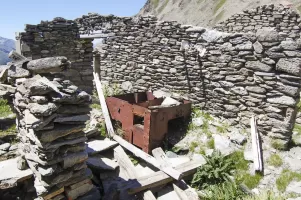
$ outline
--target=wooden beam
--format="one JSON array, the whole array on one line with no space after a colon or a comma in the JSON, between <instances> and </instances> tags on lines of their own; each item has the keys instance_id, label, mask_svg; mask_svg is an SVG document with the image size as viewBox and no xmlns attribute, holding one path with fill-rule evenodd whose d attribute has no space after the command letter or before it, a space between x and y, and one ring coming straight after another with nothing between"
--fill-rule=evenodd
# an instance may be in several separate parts
<instances>
[{"instance_id":1,"label":"wooden beam","mask_svg":"<svg viewBox=\"0 0 301 200\"><path fill-rule=\"evenodd\" d=\"M186 191L184 191L176 185L174 183L173 186L174 190L178 196L181 200L189 200L189 199L186 193L184 192Z\"/></svg>"},{"instance_id":2,"label":"wooden beam","mask_svg":"<svg viewBox=\"0 0 301 200\"><path fill-rule=\"evenodd\" d=\"M134 179L138 178L140 173L135 168L135 167L127 155L122 148L122 147L119 146L114 149L114 156L118 163L120 167L121 168L122 168L125 173L124 175L125 175L127 179ZM143 199L146 200L156 200L155 196L153 194L149 189L148 191L144 192Z\"/></svg>"},{"instance_id":3,"label":"wooden beam","mask_svg":"<svg viewBox=\"0 0 301 200\"><path fill-rule=\"evenodd\" d=\"M129 194L134 194L147 189L156 187L161 186L173 181L173 178L172 178L163 172L162 171L158 171L151 174L147 176L141 177L140 176L137 180L133 180L126 182L128 183L122 187L126 188L128 190ZM197 168L201 166L203 163L199 161L189 161L191 162L184 163L180 165L175 168L177 170L185 176L187 176L195 173Z\"/></svg>"},{"instance_id":4,"label":"wooden beam","mask_svg":"<svg viewBox=\"0 0 301 200\"><path fill-rule=\"evenodd\" d=\"M169 171L170 174L173 174L173 176L176 180L180 180L183 176L183 174L182 174L178 171L173 168L171 163L169 162L167 157L162 148L155 148L157 149L153 149L152 152L153 155L160 165L160 168L164 169L164 171Z\"/></svg>"},{"instance_id":5,"label":"wooden beam","mask_svg":"<svg viewBox=\"0 0 301 200\"><path fill-rule=\"evenodd\" d=\"M251 129L252 147L253 152L254 170L256 172L261 172L263 171L262 156L260 146L260 140L259 135L257 129L256 120L254 116L252 116L251 121Z\"/></svg>"},{"instance_id":6,"label":"wooden beam","mask_svg":"<svg viewBox=\"0 0 301 200\"><path fill-rule=\"evenodd\" d=\"M103 115L105 120L106 128L109 136L112 137L116 134L115 133L111 122L110 116L106 103L102 88L102 86L100 80L99 74L98 74L94 72L93 74L94 76L94 80L96 85L97 91L99 98Z\"/></svg>"}]
</instances>

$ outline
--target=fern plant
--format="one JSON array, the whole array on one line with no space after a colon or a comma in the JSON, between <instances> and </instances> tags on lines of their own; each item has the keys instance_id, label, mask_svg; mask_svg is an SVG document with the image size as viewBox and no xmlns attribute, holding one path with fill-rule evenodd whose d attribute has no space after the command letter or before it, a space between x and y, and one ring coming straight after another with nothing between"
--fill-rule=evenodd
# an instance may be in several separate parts
<instances>
[{"instance_id":1,"label":"fern plant","mask_svg":"<svg viewBox=\"0 0 301 200\"><path fill-rule=\"evenodd\" d=\"M202 199L207 200L240 200L244 197L246 196L242 189L236 184L233 182L226 182L221 184L213 185L209 186L204 192L204 194L202 197Z\"/></svg>"},{"instance_id":2,"label":"fern plant","mask_svg":"<svg viewBox=\"0 0 301 200\"><path fill-rule=\"evenodd\" d=\"M221 151L214 151L211 156L205 156L206 162L207 163L198 168L196 173L194 174L192 182L192 185L200 190L205 189L211 185L220 184L229 181L231 181L230 176L232 176L235 169L235 164L233 160L228 156L224 156L219 152Z\"/></svg>"}]
</instances>

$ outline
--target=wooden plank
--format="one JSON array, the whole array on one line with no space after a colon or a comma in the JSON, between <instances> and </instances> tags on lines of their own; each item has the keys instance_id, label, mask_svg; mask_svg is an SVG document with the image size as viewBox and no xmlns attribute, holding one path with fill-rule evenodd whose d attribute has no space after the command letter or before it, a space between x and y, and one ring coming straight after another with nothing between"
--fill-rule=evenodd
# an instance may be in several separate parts
<instances>
[{"instance_id":1,"label":"wooden plank","mask_svg":"<svg viewBox=\"0 0 301 200\"><path fill-rule=\"evenodd\" d=\"M189 199L186 193L184 192L186 191L184 191L176 185L174 183L173 186L174 190L178 196L181 200L189 200Z\"/></svg>"},{"instance_id":2,"label":"wooden plank","mask_svg":"<svg viewBox=\"0 0 301 200\"><path fill-rule=\"evenodd\" d=\"M119 146L114 149L114 156L117 161L119 165L124 171L127 179L136 179L138 176L139 178L139 171L136 170L135 167L127 155L122 148L122 147ZM152 192L148 190L149 191L144 192L143 197L144 200L154 200L156 199L152 193Z\"/></svg>"},{"instance_id":3,"label":"wooden plank","mask_svg":"<svg viewBox=\"0 0 301 200\"><path fill-rule=\"evenodd\" d=\"M253 152L254 170L256 172L261 172L263 171L262 156L260 146L260 140L259 135L257 130L256 121L255 117L253 116L252 115L251 122L251 129L252 147Z\"/></svg>"},{"instance_id":4,"label":"wooden plank","mask_svg":"<svg viewBox=\"0 0 301 200\"><path fill-rule=\"evenodd\" d=\"M127 188L127 189L130 194L134 194L147 189L156 187L161 186L168 183L173 181L173 178L172 178L163 172L162 171L158 171L151 174L147 176L137 178L137 180L133 180L126 182L128 183L122 187ZM180 165L175 168L177 170L185 176L191 175L191 174L195 173L197 168L201 166L203 164L202 162L195 160L197 161L191 161Z\"/></svg>"},{"instance_id":5,"label":"wooden plank","mask_svg":"<svg viewBox=\"0 0 301 200\"><path fill-rule=\"evenodd\" d=\"M195 189L191 188L189 185L188 186L184 180L180 180L182 181L175 182L174 185L178 187L180 190L184 191L185 194L189 200L199 200L199 196ZM183 195L182 198L185 198Z\"/></svg>"},{"instance_id":6,"label":"wooden plank","mask_svg":"<svg viewBox=\"0 0 301 200\"><path fill-rule=\"evenodd\" d=\"M110 116L106 103L102 88L102 86L100 80L99 74L98 74L94 72L93 74L94 76L94 80L96 85L97 91L99 98L103 115L103 116L105 120L106 128L109 136L112 137L116 134L115 133L111 122Z\"/></svg>"},{"instance_id":7,"label":"wooden plank","mask_svg":"<svg viewBox=\"0 0 301 200\"><path fill-rule=\"evenodd\" d=\"M169 162L167 157L162 148L157 148L152 150L152 153L155 158L159 163L160 164L160 168L164 169L164 171L168 171L175 179L180 180L183 176L183 174L182 174L176 170L172 167L172 163Z\"/></svg>"},{"instance_id":8,"label":"wooden plank","mask_svg":"<svg viewBox=\"0 0 301 200\"><path fill-rule=\"evenodd\" d=\"M43 196L43 198L44 200L48 200L64 192L64 187L60 188L60 189L50 193L51 194L47 194L46 196Z\"/></svg>"}]
</instances>

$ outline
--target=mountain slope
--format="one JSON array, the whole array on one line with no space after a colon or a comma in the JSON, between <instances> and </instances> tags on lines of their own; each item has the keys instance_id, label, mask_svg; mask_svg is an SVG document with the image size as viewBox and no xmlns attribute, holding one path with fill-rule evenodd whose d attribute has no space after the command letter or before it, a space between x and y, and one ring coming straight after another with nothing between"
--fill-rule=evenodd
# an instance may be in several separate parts
<instances>
[{"instance_id":1,"label":"mountain slope","mask_svg":"<svg viewBox=\"0 0 301 200\"><path fill-rule=\"evenodd\" d=\"M0 65L3 65L10 61L10 59L8 57L9 52L15 49L15 41L10 39L5 39L7 38L0 37Z\"/></svg>"},{"instance_id":2,"label":"mountain slope","mask_svg":"<svg viewBox=\"0 0 301 200\"><path fill-rule=\"evenodd\" d=\"M276 4L291 5L297 9L297 10L301 11L301 0L147 0L146 4L140 11L138 15L143 16L148 15L152 15L157 16L159 20L172 21L177 21L182 24L194 25L206 27L214 27L218 23L225 20L234 14L239 13L246 9L249 9L257 7L261 5L270 4Z\"/></svg>"}]
</instances>

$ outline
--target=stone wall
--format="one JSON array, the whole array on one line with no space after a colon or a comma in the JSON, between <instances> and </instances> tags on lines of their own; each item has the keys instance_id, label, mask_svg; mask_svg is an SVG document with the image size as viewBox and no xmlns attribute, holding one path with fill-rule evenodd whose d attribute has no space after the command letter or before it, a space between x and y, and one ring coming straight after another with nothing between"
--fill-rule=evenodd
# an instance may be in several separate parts
<instances>
[{"instance_id":1,"label":"stone wall","mask_svg":"<svg viewBox=\"0 0 301 200\"><path fill-rule=\"evenodd\" d=\"M93 81L93 72L92 63L93 53L92 55L93 48L92 39L80 39L77 25L74 21L61 18L56 18L52 21L43 21L37 25L25 25L25 32L20 33L19 38L21 42L21 54L30 59L36 59L55 56L66 56L72 63L72 68L68 72L62 73L64 78L70 80L80 88L90 93L92 92L93 88L92 79Z\"/></svg>"},{"instance_id":2,"label":"stone wall","mask_svg":"<svg viewBox=\"0 0 301 200\"><path fill-rule=\"evenodd\" d=\"M215 28L220 31L229 32L255 32L259 29L266 28L275 28L276 31L286 34L288 38L299 38L300 29L299 25L301 21L300 17L295 10L288 7L280 6L269 5L265 5L254 9L246 10L242 13L234 15L225 21L217 25Z\"/></svg>"},{"instance_id":3,"label":"stone wall","mask_svg":"<svg viewBox=\"0 0 301 200\"><path fill-rule=\"evenodd\" d=\"M160 22L154 17L130 18L122 18L114 16L104 16L92 13L75 20L79 33L84 34L98 33L107 34L103 45L99 48L101 59L101 79L113 83L129 83L133 85L133 91L160 90L177 94L175 97L190 99L197 105L217 116L222 116L231 120L233 124L240 123L248 126L250 117L253 113L259 118L258 123L260 132L282 141L287 144L291 137L291 132L295 119L296 102L299 98L298 94L300 89L301 41L297 39L300 34L300 29L296 27L301 18L293 11L284 7L264 6L251 11L246 11L245 18L250 17L255 18L257 24L256 33L225 33L198 27L183 25L176 22ZM240 22L240 14L234 26L252 27L253 20ZM226 28L231 26L228 22L224 31L232 32ZM266 22L270 17L269 27Z\"/></svg>"},{"instance_id":4,"label":"stone wall","mask_svg":"<svg viewBox=\"0 0 301 200\"><path fill-rule=\"evenodd\" d=\"M110 16L112 21L107 20L108 17L95 14L91 14L77 20L81 34L85 34L92 30L101 30L114 36L108 37L100 49L101 59L101 75L103 80L120 83L131 82L135 91L151 89L178 93L180 97L188 98L212 114L232 119L233 123L242 123L248 126L250 117L254 114L259 118L258 123L260 132L287 142L291 139L291 132L295 118L295 108L300 87L300 71L301 61L299 52L301 43L293 39L291 35L294 31L287 32L268 29L258 30L256 34L233 33L224 33L199 27L184 26L174 22L159 22L153 17L146 17L133 19ZM283 8L288 14L294 12ZM295 29L297 34L300 34L300 29ZM295 21L299 20L299 17L295 16ZM283 17L289 17L284 12ZM206 48L206 54L201 55Z\"/></svg>"}]
</instances>

